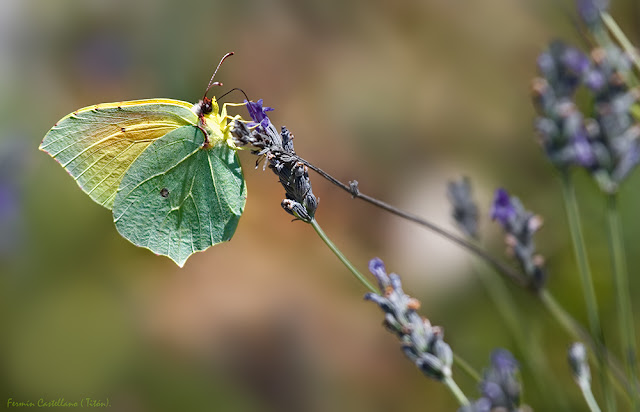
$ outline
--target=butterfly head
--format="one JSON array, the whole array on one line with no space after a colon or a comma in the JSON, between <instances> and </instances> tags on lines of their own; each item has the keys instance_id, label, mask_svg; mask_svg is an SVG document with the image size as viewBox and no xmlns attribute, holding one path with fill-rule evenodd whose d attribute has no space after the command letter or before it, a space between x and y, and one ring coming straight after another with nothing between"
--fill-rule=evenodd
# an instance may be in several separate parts
<instances>
[{"instance_id":1,"label":"butterfly head","mask_svg":"<svg viewBox=\"0 0 640 412\"><path fill-rule=\"evenodd\" d=\"M214 112L218 112L219 107L217 102L215 98L204 97L200 101L193 106L192 111L199 117L203 117L209 115Z\"/></svg>"}]
</instances>

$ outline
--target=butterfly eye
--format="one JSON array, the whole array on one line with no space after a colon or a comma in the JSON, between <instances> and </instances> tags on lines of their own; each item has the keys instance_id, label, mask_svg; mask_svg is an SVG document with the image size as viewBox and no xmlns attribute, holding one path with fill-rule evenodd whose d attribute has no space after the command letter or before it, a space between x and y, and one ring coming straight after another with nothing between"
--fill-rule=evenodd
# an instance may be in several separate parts
<instances>
[{"instance_id":1,"label":"butterfly eye","mask_svg":"<svg viewBox=\"0 0 640 412\"><path fill-rule=\"evenodd\" d=\"M205 97L202 102L202 104L201 109L203 114L210 114L213 110L212 100L209 98Z\"/></svg>"}]
</instances>

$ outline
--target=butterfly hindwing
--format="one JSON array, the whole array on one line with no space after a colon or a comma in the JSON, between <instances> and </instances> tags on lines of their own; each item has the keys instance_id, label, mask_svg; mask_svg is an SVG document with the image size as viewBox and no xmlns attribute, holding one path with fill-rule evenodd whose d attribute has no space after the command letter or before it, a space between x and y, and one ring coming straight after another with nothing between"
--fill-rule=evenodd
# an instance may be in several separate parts
<instances>
[{"instance_id":1,"label":"butterfly hindwing","mask_svg":"<svg viewBox=\"0 0 640 412\"><path fill-rule=\"evenodd\" d=\"M168 256L181 266L191 254L230 239L234 232L245 205L246 187L236 152L222 141L210 148L203 148L204 137L202 132L197 126L183 126L154 141L141 153L122 179L113 206L114 221L120 234L138 246L145 247L160 255Z\"/></svg>"}]
</instances>

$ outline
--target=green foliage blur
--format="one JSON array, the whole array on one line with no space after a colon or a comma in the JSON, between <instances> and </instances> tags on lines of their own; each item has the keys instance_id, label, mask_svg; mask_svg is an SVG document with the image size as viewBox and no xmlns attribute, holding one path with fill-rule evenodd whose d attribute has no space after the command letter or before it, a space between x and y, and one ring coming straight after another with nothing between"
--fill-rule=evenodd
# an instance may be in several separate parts
<instances>
[{"instance_id":1,"label":"green foliage blur","mask_svg":"<svg viewBox=\"0 0 640 412\"><path fill-rule=\"evenodd\" d=\"M559 182L535 141L532 130L534 111L528 94L537 54L557 36L583 46L572 22L571 1L493 0L470 2L443 0L287 0L259 1L3 0L0 4L0 366L0 408L15 402L106 400L114 411L454 411L458 405L442 385L426 379L402 354L395 338L383 330L378 307L362 300L364 290L306 225L293 221L279 206L284 193L271 173L255 167L255 156L240 153L248 188L247 208L233 240L191 257L183 269L119 237L109 211L92 202L54 160L36 149L47 130L68 112L94 103L161 97L197 102L222 54L236 52L219 70L217 95L235 87L277 109L270 116L276 126L285 125L295 134L296 153L344 181L358 179L361 191L418 214L454 231L445 194L447 180L469 175L483 212L480 228L485 246L498 256L504 256L500 230L487 219L493 189L503 186L546 220L536 239L550 269L549 287L571 314L587 323L566 223ZM548 360L549 386L538 387L492 303L477 281L475 258L443 239L360 202L312 174L314 193L321 199L316 218L345 254L364 272L368 260L376 255L403 278L404 290L422 301L421 313L446 330L446 339L456 353L481 370L495 346L510 349L523 365L524 401L539 410L585 410L565 360L570 340L530 294L509 285L526 318L522 326ZM602 203L594 183L579 173L577 185L605 330L611 347L617 349L612 300ZM633 291L638 291L640 223L634 218L640 199L638 171L620 191ZM640 44L640 7L636 0L618 0L612 11L635 44ZM475 383L457 368L453 373L468 397L479 397ZM244 97L235 91L223 100L240 103Z\"/></svg>"}]
</instances>

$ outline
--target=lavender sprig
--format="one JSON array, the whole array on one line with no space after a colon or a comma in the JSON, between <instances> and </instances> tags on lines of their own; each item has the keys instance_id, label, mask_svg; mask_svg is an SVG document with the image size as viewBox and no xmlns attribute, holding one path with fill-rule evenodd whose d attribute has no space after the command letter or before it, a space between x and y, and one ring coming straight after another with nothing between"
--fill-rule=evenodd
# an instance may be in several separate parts
<instances>
[{"instance_id":1,"label":"lavender sprig","mask_svg":"<svg viewBox=\"0 0 640 412\"><path fill-rule=\"evenodd\" d=\"M382 293L367 293L364 298L375 303L385 312L384 326L398 337L402 343L402 351L425 375L446 385L462 405L467 405L468 401L452 378L453 353L450 347L444 340L444 330L438 326L432 326L428 319L422 317L416 312L420 307L420 302L416 299L405 294L402 288L400 277L396 273L387 274L385 266L382 260L377 257L369 261L369 270L376 278Z\"/></svg>"},{"instance_id":2,"label":"lavender sprig","mask_svg":"<svg viewBox=\"0 0 640 412\"><path fill-rule=\"evenodd\" d=\"M404 353L425 375L441 382L447 376L451 376L451 365L453 361L453 353L448 345L444 341L444 331L438 326L431 326L429 320L420 316L417 312L421 302L403 292L400 277L396 273L387 274L384 264L380 258L374 258L369 261L369 270L376 278L383 294L367 293L364 298L376 303L385 313L384 326L402 340L402 349Z\"/></svg>"},{"instance_id":3,"label":"lavender sprig","mask_svg":"<svg viewBox=\"0 0 640 412\"><path fill-rule=\"evenodd\" d=\"M437 326L432 326L428 320L420 316L417 311L420 307L420 301L403 293L400 277L396 273L387 274L385 266L382 260L374 257L369 263L369 270L376 278L383 294L367 293L364 299L375 302L385 313L384 325L390 331L398 336L402 342L402 349L406 356L427 376L442 382L446 376L451 376L451 367L453 360L453 354L449 346L443 341L444 334L443 329Z\"/></svg>"},{"instance_id":4,"label":"lavender sprig","mask_svg":"<svg viewBox=\"0 0 640 412\"><path fill-rule=\"evenodd\" d=\"M499 222L506 233L505 241L509 253L514 255L524 272L528 276L530 284L535 290L540 290L544 285L546 278L546 271L544 258L536 252L536 247L533 238L536 231L541 227L543 222L541 217L526 210L517 197L512 197L503 189L497 189L491 209L491 219Z\"/></svg>"},{"instance_id":5,"label":"lavender sprig","mask_svg":"<svg viewBox=\"0 0 640 412\"><path fill-rule=\"evenodd\" d=\"M533 98L540 115L535 122L535 128L549 160L561 171L567 171L570 166L577 166L588 170L605 193L615 193L621 183L640 161L640 127L632 116L631 110L640 96L638 90L629 88L626 81L631 71L631 59L617 47L611 44L604 48L593 49L591 59L576 49L559 42L555 42L538 57L538 66L541 76L533 80ZM582 85L593 97L592 118L582 113L575 101L575 93Z\"/></svg>"}]
</instances>

